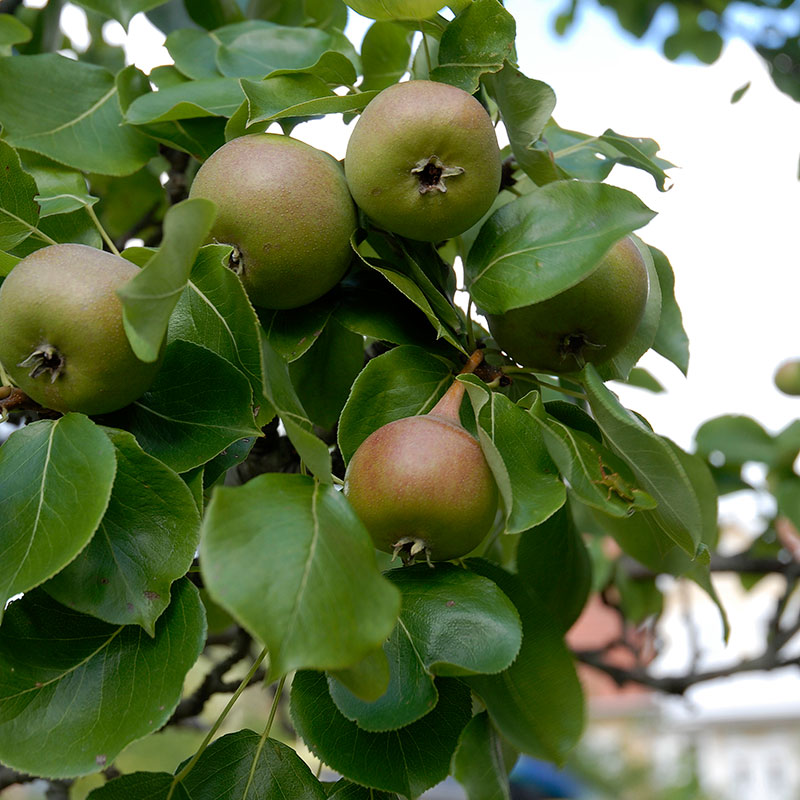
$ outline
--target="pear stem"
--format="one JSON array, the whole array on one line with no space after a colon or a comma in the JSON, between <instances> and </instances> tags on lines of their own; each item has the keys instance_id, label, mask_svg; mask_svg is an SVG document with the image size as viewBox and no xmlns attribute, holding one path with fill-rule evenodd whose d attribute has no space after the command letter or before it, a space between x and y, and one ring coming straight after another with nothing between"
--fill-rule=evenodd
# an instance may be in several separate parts
<instances>
[{"instance_id":1,"label":"pear stem","mask_svg":"<svg viewBox=\"0 0 800 800\"><path fill-rule=\"evenodd\" d=\"M455 380L429 413L452 421L460 425L459 413L466 387L462 382ZM469 358L459 374L471 374L483 362L483 353L482 349L476 349Z\"/></svg>"}]
</instances>

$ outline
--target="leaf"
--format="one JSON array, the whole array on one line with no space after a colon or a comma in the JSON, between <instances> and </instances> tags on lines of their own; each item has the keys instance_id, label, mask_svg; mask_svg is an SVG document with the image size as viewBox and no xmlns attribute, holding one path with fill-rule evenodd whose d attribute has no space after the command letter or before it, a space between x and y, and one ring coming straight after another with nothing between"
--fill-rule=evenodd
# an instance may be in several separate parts
<instances>
[{"instance_id":1,"label":"leaf","mask_svg":"<svg viewBox=\"0 0 800 800\"><path fill-rule=\"evenodd\" d=\"M468 800L510 800L510 792L507 771L503 756L503 745L497 732L493 727L486 711L474 715L463 732L453 759L453 774L466 790Z\"/></svg>"},{"instance_id":2,"label":"leaf","mask_svg":"<svg viewBox=\"0 0 800 800\"><path fill-rule=\"evenodd\" d=\"M35 180L23 169L18 154L7 142L0 140L0 171L4 176L0 184L0 249L10 250L27 238L36 227L39 217L39 209L33 198L37 191Z\"/></svg>"},{"instance_id":3,"label":"leaf","mask_svg":"<svg viewBox=\"0 0 800 800\"><path fill-rule=\"evenodd\" d=\"M69 413L59 419L34 422L12 433L0 450L0 620L7 601L16 594L35 587L67 565L87 545L105 512L111 494L115 471L114 449L101 430L84 415Z\"/></svg>"},{"instance_id":4,"label":"leaf","mask_svg":"<svg viewBox=\"0 0 800 800\"><path fill-rule=\"evenodd\" d=\"M104 68L49 53L0 59L0 121L5 129L5 138L11 145L36 152L79 170L114 175L125 175L136 171L157 153L155 143L123 123L113 76Z\"/></svg>"},{"instance_id":5,"label":"leaf","mask_svg":"<svg viewBox=\"0 0 800 800\"><path fill-rule=\"evenodd\" d=\"M374 431L393 420L428 413L454 379L450 364L419 347L409 345L395 348L369 362L353 383L350 395L340 417L338 439L343 458L348 462L358 446Z\"/></svg>"},{"instance_id":6,"label":"leaf","mask_svg":"<svg viewBox=\"0 0 800 800\"><path fill-rule=\"evenodd\" d=\"M351 666L380 645L392 630L399 608L399 593L378 573L372 543L364 528L339 491L304 476L273 473L261 475L238 488L218 487L211 500L202 529L200 556L204 579L211 596L270 649L270 673L275 678L297 668L337 669Z\"/></svg>"},{"instance_id":7,"label":"leaf","mask_svg":"<svg viewBox=\"0 0 800 800\"><path fill-rule=\"evenodd\" d=\"M155 361L160 355L171 314L187 284L198 249L207 238L216 213L216 206L211 202L202 198L186 199L169 209L164 217L162 242L158 250L139 272L117 291L123 305L123 320L127 336L137 357L146 362Z\"/></svg>"},{"instance_id":8,"label":"leaf","mask_svg":"<svg viewBox=\"0 0 800 800\"><path fill-rule=\"evenodd\" d=\"M297 731L311 751L330 767L352 781L385 791L398 793L413 800L429 788L445 778L461 732L471 715L469 691L456 679L438 679L439 701L431 712L415 723L399 730L381 733L364 731L340 714L329 695L324 674L306 671L296 673L292 686L291 707L292 720Z\"/></svg>"},{"instance_id":9,"label":"leaf","mask_svg":"<svg viewBox=\"0 0 800 800\"><path fill-rule=\"evenodd\" d=\"M478 425L478 436L505 501L508 513L505 529L507 533L518 533L542 522L565 503L566 491L553 461L547 451L542 433L531 415L500 393L491 391L473 376L460 378L466 383Z\"/></svg>"},{"instance_id":10,"label":"leaf","mask_svg":"<svg viewBox=\"0 0 800 800\"><path fill-rule=\"evenodd\" d=\"M532 585L550 616L558 622L563 632L568 630L578 618L587 600L592 583L591 566L586 546L567 509L563 507L543 523L523 533L519 540L517 552L517 571L522 580Z\"/></svg>"},{"instance_id":11,"label":"leaf","mask_svg":"<svg viewBox=\"0 0 800 800\"><path fill-rule=\"evenodd\" d=\"M658 276L662 295L662 305L661 316L653 347L656 351L673 363L686 375L688 370L689 356L689 346L688 337L683 326L681 311L675 299L674 292L674 275L670 264L666 256L659 250L651 246L650 250Z\"/></svg>"},{"instance_id":12,"label":"leaf","mask_svg":"<svg viewBox=\"0 0 800 800\"><path fill-rule=\"evenodd\" d=\"M167 0L77 0L77 4L89 10L120 22L127 30L131 20L137 13L146 11L163 4Z\"/></svg>"},{"instance_id":13,"label":"leaf","mask_svg":"<svg viewBox=\"0 0 800 800\"><path fill-rule=\"evenodd\" d=\"M548 84L527 77L507 61L500 71L486 77L486 84L496 101L509 138L512 151L519 167L535 180L539 155L538 151L533 151L532 147L539 139L554 109L556 100L554 92Z\"/></svg>"},{"instance_id":14,"label":"leaf","mask_svg":"<svg viewBox=\"0 0 800 800\"><path fill-rule=\"evenodd\" d=\"M116 451L117 469L109 505L97 531L88 545L67 567L45 584L45 590L58 601L71 608L115 624L139 624L153 637L157 619L169 604L170 584L186 573L192 562L199 539L199 516L189 489L179 476L156 459L141 450L132 435L124 431L105 429Z\"/></svg>"},{"instance_id":15,"label":"leaf","mask_svg":"<svg viewBox=\"0 0 800 800\"><path fill-rule=\"evenodd\" d=\"M129 774L122 775L91 791L86 800L135 800L166 800L173 778L170 773L150 772L136 772ZM189 800L182 787L178 786L173 795L174 800Z\"/></svg>"},{"instance_id":16,"label":"leaf","mask_svg":"<svg viewBox=\"0 0 800 800\"><path fill-rule=\"evenodd\" d=\"M663 531L691 556L695 556L700 540L702 526L700 506L688 475L668 444L644 425L640 419L625 409L603 383L590 363L582 372L581 377L594 416L611 448L629 464L642 488L654 498L659 506L652 512L653 518Z\"/></svg>"},{"instance_id":17,"label":"leaf","mask_svg":"<svg viewBox=\"0 0 800 800\"><path fill-rule=\"evenodd\" d=\"M514 41L516 33L516 22L497 0L474 0L450 22L442 35L439 47L438 64L431 72L430 79L454 85L471 94L478 89L481 77L487 73L496 73L502 68L505 60L515 60Z\"/></svg>"},{"instance_id":18,"label":"leaf","mask_svg":"<svg viewBox=\"0 0 800 800\"><path fill-rule=\"evenodd\" d=\"M611 246L628 233L648 222L655 215L636 196L625 190L603 184L573 181L556 181L499 208L484 225L470 251L465 265L468 287L476 303L487 313L496 314L545 300L576 284L594 269Z\"/></svg>"},{"instance_id":19,"label":"leaf","mask_svg":"<svg viewBox=\"0 0 800 800\"><path fill-rule=\"evenodd\" d=\"M364 340L362 336L351 332L334 320L328 323L311 348L304 355L289 366L289 372L302 404L313 421L321 427L330 430L334 428L349 394L352 384L364 365Z\"/></svg>"},{"instance_id":20,"label":"leaf","mask_svg":"<svg viewBox=\"0 0 800 800\"><path fill-rule=\"evenodd\" d=\"M365 34L361 46L361 59L363 67L363 79L359 88L363 91L381 90L399 81L407 70L411 52L411 35L405 26L393 22L381 21L372 24Z\"/></svg>"},{"instance_id":21,"label":"leaf","mask_svg":"<svg viewBox=\"0 0 800 800\"><path fill-rule=\"evenodd\" d=\"M332 800L400 800L395 793L385 793L363 786L350 782L345 779L340 779L337 783L332 786L331 793L327 796Z\"/></svg>"},{"instance_id":22,"label":"leaf","mask_svg":"<svg viewBox=\"0 0 800 800\"><path fill-rule=\"evenodd\" d=\"M35 775L66 778L96 772L108 766L127 744L161 727L172 714L180 698L184 677L200 653L205 639L205 618L196 588L186 579L173 584L171 604L156 624L155 638L147 637L139 626L116 626L67 609L37 588L10 605L0 631L0 673L5 677L0 685L0 758L6 766Z\"/></svg>"},{"instance_id":23,"label":"leaf","mask_svg":"<svg viewBox=\"0 0 800 800\"><path fill-rule=\"evenodd\" d=\"M743 97L749 89L751 85L750 80L733 92L730 100L731 104L735 104L739 102Z\"/></svg>"},{"instance_id":24,"label":"leaf","mask_svg":"<svg viewBox=\"0 0 800 800\"><path fill-rule=\"evenodd\" d=\"M162 366L149 390L116 416L118 426L131 431L143 449L177 472L184 472L205 463L230 445L244 437L261 435L253 417L252 392L246 377L218 355L200 346L176 339L167 347Z\"/></svg>"},{"instance_id":25,"label":"leaf","mask_svg":"<svg viewBox=\"0 0 800 800\"><path fill-rule=\"evenodd\" d=\"M169 87L137 97L130 105L125 114L125 121L132 125L138 125L179 120L219 116L228 117L239 107L244 98L238 79L222 77L196 80Z\"/></svg>"},{"instance_id":26,"label":"leaf","mask_svg":"<svg viewBox=\"0 0 800 800\"><path fill-rule=\"evenodd\" d=\"M719 454L723 457L725 466L740 466L749 461L771 464L776 451L775 439L753 418L741 415L723 415L707 421L700 426L695 435L697 451L701 456L708 458L713 454ZM721 466L714 457L715 466Z\"/></svg>"},{"instance_id":27,"label":"leaf","mask_svg":"<svg viewBox=\"0 0 800 800\"><path fill-rule=\"evenodd\" d=\"M11 55L11 46L17 44L28 42L32 37L32 32L25 24L10 13L5 13L0 16L0 55L5 56Z\"/></svg>"},{"instance_id":28,"label":"leaf","mask_svg":"<svg viewBox=\"0 0 800 800\"><path fill-rule=\"evenodd\" d=\"M283 360L290 363L298 359L311 348L322 333L332 314L335 304L330 293L313 302L295 309L278 310L258 308L257 313L270 347L277 352Z\"/></svg>"},{"instance_id":29,"label":"leaf","mask_svg":"<svg viewBox=\"0 0 800 800\"><path fill-rule=\"evenodd\" d=\"M287 435L304 463L313 474L321 481L328 484L332 482L331 473L332 469L330 453L326 444L313 433L313 425L299 399L290 378L288 366L272 348L266 338L262 335L262 360L264 367L264 395L280 417L284 425Z\"/></svg>"},{"instance_id":30,"label":"leaf","mask_svg":"<svg viewBox=\"0 0 800 800\"><path fill-rule=\"evenodd\" d=\"M248 378L256 398L261 396L263 388L258 320L240 280L225 264L231 250L228 246L210 245L200 248L191 270L187 284L169 319L168 340L181 339L203 346L224 358Z\"/></svg>"},{"instance_id":31,"label":"leaf","mask_svg":"<svg viewBox=\"0 0 800 800\"><path fill-rule=\"evenodd\" d=\"M454 565L440 563L432 570L426 563L411 567L387 571L386 576L402 592L402 610L396 627L384 648L390 665L389 689L377 700L371 703L361 700L334 678L329 681L330 694L339 711L362 729L376 732L401 728L416 721L432 710L438 700L433 676L455 676L482 673L498 673L509 666L519 651L522 633L518 615L513 605L492 581Z\"/></svg>"},{"instance_id":32,"label":"leaf","mask_svg":"<svg viewBox=\"0 0 800 800\"><path fill-rule=\"evenodd\" d=\"M8 253L0 251L0 277L7 276L11 270L21 259Z\"/></svg>"},{"instance_id":33,"label":"leaf","mask_svg":"<svg viewBox=\"0 0 800 800\"><path fill-rule=\"evenodd\" d=\"M259 82L241 78L240 83L248 105L248 114L247 125L288 118L351 112L363 109L378 92L361 92L356 94L336 95L322 79L313 75L305 74L287 74L266 78Z\"/></svg>"},{"instance_id":34,"label":"leaf","mask_svg":"<svg viewBox=\"0 0 800 800\"><path fill-rule=\"evenodd\" d=\"M483 701L494 724L503 736L517 749L534 756L561 763L580 737L584 722L583 696L572 658L564 643L558 625L534 593L535 589L521 577L511 575L495 565L476 559L469 559L467 563L470 569L493 580L511 600L519 611L523 628L523 643L519 654L513 664L499 675L473 676L464 679Z\"/></svg>"},{"instance_id":35,"label":"leaf","mask_svg":"<svg viewBox=\"0 0 800 800\"><path fill-rule=\"evenodd\" d=\"M70 213L94 205L99 199L89 193L85 176L80 172L66 168L53 160L28 151L24 157L24 168L35 180L38 192L34 199L40 207L42 217Z\"/></svg>"}]
</instances>

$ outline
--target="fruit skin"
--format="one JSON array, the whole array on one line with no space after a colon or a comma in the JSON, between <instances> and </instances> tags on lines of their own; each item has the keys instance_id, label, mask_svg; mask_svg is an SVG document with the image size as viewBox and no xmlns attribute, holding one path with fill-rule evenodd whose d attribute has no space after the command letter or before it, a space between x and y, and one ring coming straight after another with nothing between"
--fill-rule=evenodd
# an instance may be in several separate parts
<instances>
[{"instance_id":1,"label":"fruit skin","mask_svg":"<svg viewBox=\"0 0 800 800\"><path fill-rule=\"evenodd\" d=\"M121 257L82 244L56 244L39 249L18 263L0 288L0 360L15 383L36 402L48 408L63 412L74 411L90 414L106 413L126 406L147 390L160 366L160 360L149 363L139 360L131 348L123 327L122 304L115 291L140 271L137 267ZM56 350L55 361L63 359L59 374L52 381L53 371L44 371L35 378L29 376L33 365L18 366L35 351L48 345Z\"/></svg>"},{"instance_id":2,"label":"fruit skin","mask_svg":"<svg viewBox=\"0 0 800 800\"><path fill-rule=\"evenodd\" d=\"M446 4L445 0L346 0L346 4L358 13L369 18L380 20L417 20L429 18Z\"/></svg>"},{"instance_id":3,"label":"fruit skin","mask_svg":"<svg viewBox=\"0 0 800 800\"><path fill-rule=\"evenodd\" d=\"M211 199L219 208L210 235L214 241L233 245L236 249L230 266L238 272L252 303L265 308L278 309L295 308L309 303L326 293L342 278L351 261L350 237L356 227L355 208L340 166L332 156L305 143L287 136L266 133L244 136L230 141L210 156L197 172L190 190L190 196Z\"/></svg>"},{"instance_id":4,"label":"fruit skin","mask_svg":"<svg viewBox=\"0 0 800 800\"><path fill-rule=\"evenodd\" d=\"M604 363L617 354L632 338L643 316L648 294L649 282L647 269L641 253L632 239L626 237L615 244L592 273L574 286L553 297L541 302L508 311L500 315L487 315L490 332L502 349L517 362L525 366L553 373L573 372L582 368L583 362Z\"/></svg>"},{"instance_id":5,"label":"fruit skin","mask_svg":"<svg viewBox=\"0 0 800 800\"><path fill-rule=\"evenodd\" d=\"M800 360L794 359L781 364L774 375L774 382L777 388L783 393L792 396L800 396Z\"/></svg>"},{"instance_id":6,"label":"fruit skin","mask_svg":"<svg viewBox=\"0 0 800 800\"><path fill-rule=\"evenodd\" d=\"M365 108L350 137L345 158L345 172L350 190L358 206L381 227L410 239L436 241L459 235L476 223L490 208L499 190L501 178L501 157L491 119L479 102L459 88L431 81L419 80L396 84L380 92ZM446 190L426 189L420 178L434 180L436 169L442 166L464 172L447 176L447 169L440 183ZM424 167L432 159L432 167Z\"/></svg>"},{"instance_id":7,"label":"fruit skin","mask_svg":"<svg viewBox=\"0 0 800 800\"><path fill-rule=\"evenodd\" d=\"M378 549L391 553L401 540L420 540L431 560L447 560L462 557L475 548L492 528L498 504L497 487L479 444L464 428L445 417L431 414L402 419L386 424L371 434L359 447L351 459L346 472L344 492Z\"/></svg>"}]
</instances>

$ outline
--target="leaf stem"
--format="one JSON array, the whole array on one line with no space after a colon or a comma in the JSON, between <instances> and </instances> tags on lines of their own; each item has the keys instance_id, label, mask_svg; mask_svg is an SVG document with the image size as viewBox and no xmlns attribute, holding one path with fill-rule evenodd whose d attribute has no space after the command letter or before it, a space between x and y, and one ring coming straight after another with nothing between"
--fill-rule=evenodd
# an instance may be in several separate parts
<instances>
[{"instance_id":1,"label":"leaf stem","mask_svg":"<svg viewBox=\"0 0 800 800\"><path fill-rule=\"evenodd\" d=\"M537 377L534 371L524 367L508 366L502 366L502 372L508 374L525 374L533 378L540 387L551 389L571 396L581 400L587 400L586 395L543 380Z\"/></svg>"},{"instance_id":2,"label":"leaf stem","mask_svg":"<svg viewBox=\"0 0 800 800\"><path fill-rule=\"evenodd\" d=\"M335 475L331 475L331 480L332 478L333 483L339 486L344 486L345 481Z\"/></svg>"},{"instance_id":3,"label":"leaf stem","mask_svg":"<svg viewBox=\"0 0 800 800\"><path fill-rule=\"evenodd\" d=\"M428 69L428 78L432 70L432 62L429 47L427 42L427 38L423 30L420 29L422 37L422 42L426 58Z\"/></svg>"},{"instance_id":4,"label":"leaf stem","mask_svg":"<svg viewBox=\"0 0 800 800\"><path fill-rule=\"evenodd\" d=\"M277 710L285 682L286 676L284 675L280 680L274 695L272 705L267 723L259 741L251 766L247 781L242 796L242 800L246 800L255 775L256 767L265 743L269 735Z\"/></svg>"},{"instance_id":5,"label":"leaf stem","mask_svg":"<svg viewBox=\"0 0 800 800\"><path fill-rule=\"evenodd\" d=\"M469 352L474 352L476 348L474 330L471 315L473 304L473 299L470 294L466 311L467 337L467 348Z\"/></svg>"},{"instance_id":6,"label":"leaf stem","mask_svg":"<svg viewBox=\"0 0 800 800\"><path fill-rule=\"evenodd\" d=\"M31 233L49 244L58 244L58 242L40 230L37 226L30 223L6 209L2 209L2 213L7 216L20 223L31 231Z\"/></svg>"},{"instance_id":7,"label":"leaf stem","mask_svg":"<svg viewBox=\"0 0 800 800\"><path fill-rule=\"evenodd\" d=\"M553 158L556 159L563 157L579 150L588 145L601 139L598 135L597 136L589 137L581 141L553 153Z\"/></svg>"},{"instance_id":8,"label":"leaf stem","mask_svg":"<svg viewBox=\"0 0 800 800\"><path fill-rule=\"evenodd\" d=\"M196 753L183 769L173 777L166 799L171 800L176 787L190 772L208 746L227 715L254 675L266 656L268 651L264 648L254 662L247 674L243 679L214 723Z\"/></svg>"},{"instance_id":9,"label":"leaf stem","mask_svg":"<svg viewBox=\"0 0 800 800\"><path fill-rule=\"evenodd\" d=\"M87 212L96 228L97 228L103 240L109 248L110 251L115 255L119 256L120 253L115 244L103 227L92 206L87 204L85 207Z\"/></svg>"}]
</instances>

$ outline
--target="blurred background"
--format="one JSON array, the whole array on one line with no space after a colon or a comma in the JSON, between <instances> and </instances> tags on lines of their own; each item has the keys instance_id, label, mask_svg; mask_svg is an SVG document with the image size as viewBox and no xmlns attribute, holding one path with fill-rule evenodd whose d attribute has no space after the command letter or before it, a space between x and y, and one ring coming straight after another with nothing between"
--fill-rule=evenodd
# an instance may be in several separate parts
<instances>
[{"instance_id":1,"label":"blurred background","mask_svg":"<svg viewBox=\"0 0 800 800\"><path fill-rule=\"evenodd\" d=\"M639 235L666 253L675 271L675 290L692 347L688 378L654 352L641 361L665 391L656 392L614 384L623 402L643 414L657 431L693 451L696 431L704 421L727 413L755 418L769 440L800 416L800 399L779 394L771 379L780 362L800 356L797 319L800 278L798 241L800 112L800 68L797 63L800 6L788 0L708 3L648 0L506 0L517 21L518 61L524 74L551 84L558 98L554 117L561 127L597 136L610 127L623 135L654 138L672 164L670 190L661 194L647 174L617 165L608 181L635 192L659 215ZM719 614L705 593L692 584L662 575L655 584L632 581L626 597L596 595L569 636L572 647L618 666L620 673L581 665L591 720L581 747L563 771L527 758L514 769L515 798L567 797L630 800L794 800L800 796L800 644L790 634L782 653L787 666L769 671L739 669L741 664L757 667L779 610L784 619L800 616L791 530L782 539L774 528L776 509L763 462L743 459L741 473L747 483L721 498L721 553L733 555L754 550L754 541L771 543L770 556L789 566L782 574L751 575L715 571L714 582L733 627L725 646ZM158 738L132 744L119 760L120 769L169 769L196 748L202 732L172 727ZM127 60L145 71L170 62L161 32L139 13L126 31L115 21L101 25L107 43L124 46ZM339 117L298 126L292 134L342 158L349 133ZM75 52L89 46L87 16L81 7L64 2L59 21ZM240 702L222 732L246 725L259 730L269 704L251 688L252 703ZM3 790L3 799L45 797L35 783ZM351 12L347 33L358 46L370 22ZM72 800L81 800L102 777L78 780L70 789ZM425 795L443 800L465 797L450 781ZM734 672L682 686L669 682L672 676L706 676ZM639 623L626 625L615 607L623 603ZM216 696L205 711L212 720L227 698ZM595 554L595 566L614 562L615 552ZM25 0L30 9L44 4Z\"/></svg>"}]
</instances>

